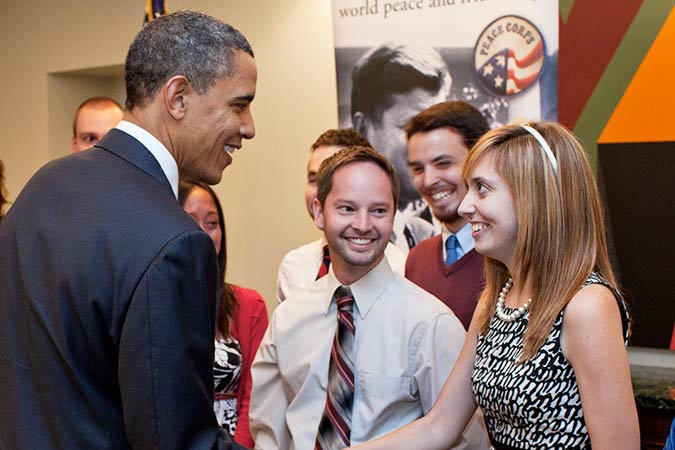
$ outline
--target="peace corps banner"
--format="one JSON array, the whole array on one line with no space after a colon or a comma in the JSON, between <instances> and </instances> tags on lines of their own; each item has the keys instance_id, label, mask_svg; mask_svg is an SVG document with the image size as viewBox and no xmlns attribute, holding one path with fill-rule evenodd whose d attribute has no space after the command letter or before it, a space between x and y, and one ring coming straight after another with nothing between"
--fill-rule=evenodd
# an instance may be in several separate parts
<instances>
[{"instance_id":1,"label":"peace corps banner","mask_svg":"<svg viewBox=\"0 0 675 450\"><path fill-rule=\"evenodd\" d=\"M519 119L538 120L557 120L558 4L558 0L332 0L340 127L352 126L354 93L366 97L369 93L358 84L353 94L353 81L372 84L385 84L400 94L414 82L415 72L432 77L440 57L449 77L447 85L439 83L448 93L447 100L465 100L483 112L493 127Z\"/></svg>"},{"instance_id":2,"label":"peace corps banner","mask_svg":"<svg viewBox=\"0 0 675 450\"><path fill-rule=\"evenodd\" d=\"M405 234L408 247L412 247L428 230L415 234L418 225L411 226L419 217L433 223L431 215L414 188L408 166L404 127L412 116L434 104L448 100L464 100L480 110L493 128L517 120L557 120L558 0L332 0L337 80L339 127L351 127L363 133L373 146L392 161L401 179L401 200L394 228L394 244L405 250L400 238ZM435 234L441 228L435 223Z\"/></svg>"}]
</instances>

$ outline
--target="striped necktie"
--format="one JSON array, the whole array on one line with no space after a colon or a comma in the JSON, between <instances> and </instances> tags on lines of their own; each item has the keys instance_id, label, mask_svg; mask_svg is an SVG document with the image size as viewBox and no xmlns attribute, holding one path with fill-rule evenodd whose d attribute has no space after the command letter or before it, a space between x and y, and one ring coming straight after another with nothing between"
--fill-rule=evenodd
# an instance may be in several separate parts
<instances>
[{"instance_id":1,"label":"striped necktie","mask_svg":"<svg viewBox=\"0 0 675 450\"><path fill-rule=\"evenodd\" d=\"M327 397L326 403L319 427L314 450L337 450L350 446L350 438L354 389L354 371L353 348L355 328L353 318L353 306L354 300L351 291L348 287L340 286L334 294L337 306L337 330L333 341L329 366Z\"/></svg>"},{"instance_id":2,"label":"striped necktie","mask_svg":"<svg viewBox=\"0 0 675 450\"><path fill-rule=\"evenodd\" d=\"M330 256L329 249L328 245L323 245L323 256L322 261L315 279L316 280L320 279L328 273L331 261Z\"/></svg>"}]
</instances>

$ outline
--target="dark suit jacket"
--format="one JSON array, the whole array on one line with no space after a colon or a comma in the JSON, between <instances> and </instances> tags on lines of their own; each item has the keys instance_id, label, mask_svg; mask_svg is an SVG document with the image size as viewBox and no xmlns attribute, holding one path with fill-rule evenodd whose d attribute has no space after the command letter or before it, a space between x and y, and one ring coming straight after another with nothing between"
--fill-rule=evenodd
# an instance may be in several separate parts
<instances>
[{"instance_id":1,"label":"dark suit jacket","mask_svg":"<svg viewBox=\"0 0 675 450\"><path fill-rule=\"evenodd\" d=\"M165 176L156 160L137 140L116 128L104 137L94 149L61 158L46 165L28 182L0 227L0 449L14 449L182 449L230 448L229 438L218 429L212 408L213 394L212 372L217 272L214 244L178 205Z\"/></svg>"}]
</instances>

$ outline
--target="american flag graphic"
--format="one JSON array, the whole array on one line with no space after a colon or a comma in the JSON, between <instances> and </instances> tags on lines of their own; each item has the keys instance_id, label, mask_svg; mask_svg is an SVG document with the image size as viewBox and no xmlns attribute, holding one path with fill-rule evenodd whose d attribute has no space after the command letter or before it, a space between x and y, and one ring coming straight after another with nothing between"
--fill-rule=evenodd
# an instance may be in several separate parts
<instances>
[{"instance_id":1,"label":"american flag graphic","mask_svg":"<svg viewBox=\"0 0 675 450\"><path fill-rule=\"evenodd\" d=\"M482 65L478 71L478 76L483 84L496 94L501 95L513 95L520 92L532 84L538 77L542 69L544 62L544 57L543 42L540 40L529 53L519 59L512 48L505 48L497 52Z\"/></svg>"}]
</instances>

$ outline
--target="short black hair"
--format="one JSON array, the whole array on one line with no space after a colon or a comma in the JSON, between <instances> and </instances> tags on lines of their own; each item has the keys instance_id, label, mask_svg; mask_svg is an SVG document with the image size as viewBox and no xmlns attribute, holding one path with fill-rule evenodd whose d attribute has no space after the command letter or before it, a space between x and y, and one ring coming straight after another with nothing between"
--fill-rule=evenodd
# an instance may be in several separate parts
<instances>
[{"instance_id":1,"label":"short black hair","mask_svg":"<svg viewBox=\"0 0 675 450\"><path fill-rule=\"evenodd\" d=\"M371 49L358 60L352 73L351 112L352 116L358 112L375 121L379 120L381 112L390 107L392 95L404 93L420 87L432 93L439 92L444 89L449 90L452 80L447 66L440 55L435 49L423 47L401 42L387 42Z\"/></svg>"},{"instance_id":2,"label":"short black hair","mask_svg":"<svg viewBox=\"0 0 675 450\"><path fill-rule=\"evenodd\" d=\"M471 149L478 139L486 133L489 129L488 122L481 112L471 105L462 101L450 101L437 104L419 113L410 119L405 128L406 138L410 139L414 134L431 131L435 129L447 127L451 129L463 137L464 144L467 148Z\"/></svg>"},{"instance_id":3,"label":"short black hair","mask_svg":"<svg viewBox=\"0 0 675 450\"><path fill-rule=\"evenodd\" d=\"M253 50L244 36L232 26L208 15L192 11L180 11L160 17L148 23L138 34L130 46L125 63L125 76L127 97L126 108L130 110L137 106L142 106L152 99L164 83L174 75L184 75L199 94L204 93L217 81L231 73L233 55L238 49L253 57Z\"/></svg>"}]
</instances>

